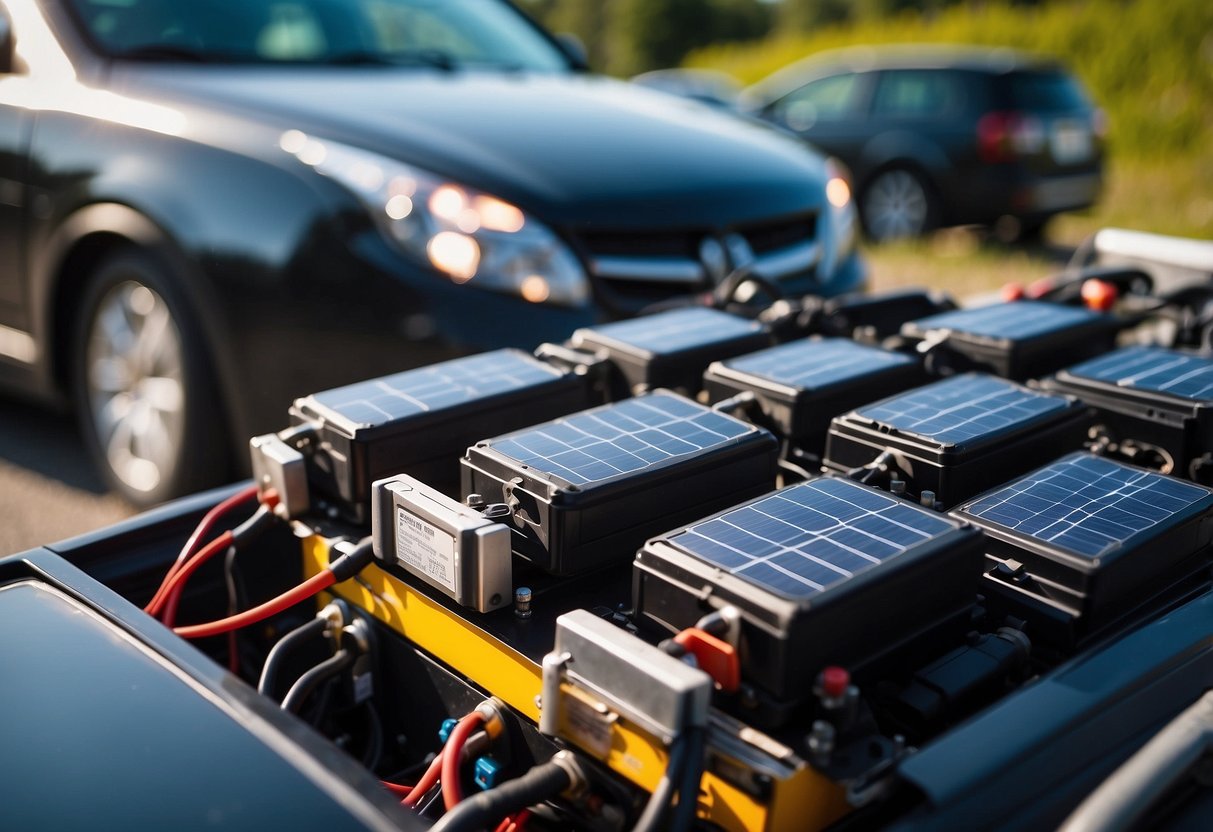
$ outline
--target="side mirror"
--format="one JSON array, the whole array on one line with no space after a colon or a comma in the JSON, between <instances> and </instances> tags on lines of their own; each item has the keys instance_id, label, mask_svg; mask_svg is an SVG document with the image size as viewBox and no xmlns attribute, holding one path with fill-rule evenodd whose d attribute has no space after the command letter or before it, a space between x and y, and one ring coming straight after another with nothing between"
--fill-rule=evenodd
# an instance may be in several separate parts
<instances>
[{"instance_id":1,"label":"side mirror","mask_svg":"<svg viewBox=\"0 0 1213 832\"><path fill-rule=\"evenodd\" d=\"M562 32L555 35L556 41L574 69L580 71L586 71L590 70L587 48L579 36L570 32Z\"/></svg>"}]
</instances>

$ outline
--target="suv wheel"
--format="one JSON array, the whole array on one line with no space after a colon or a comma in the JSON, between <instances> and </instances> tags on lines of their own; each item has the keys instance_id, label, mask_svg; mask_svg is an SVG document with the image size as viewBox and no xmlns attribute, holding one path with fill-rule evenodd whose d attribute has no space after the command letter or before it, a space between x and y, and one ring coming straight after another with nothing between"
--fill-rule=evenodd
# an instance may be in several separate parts
<instances>
[{"instance_id":1,"label":"suv wheel","mask_svg":"<svg viewBox=\"0 0 1213 832\"><path fill-rule=\"evenodd\" d=\"M73 335L72 393L86 445L109 485L138 507L150 505L215 483L224 472L221 418L205 350L183 303L177 299L163 267L147 251L127 250L107 258L94 271L84 289Z\"/></svg>"},{"instance_id":2,"label":"suv wheel","mask_svg":"<svg viewBox=\"0 0 1213 832\"><path fill-rule=\"evenodd\" d=\"M919 236L933 228L937 218L937 208L934 197L928 185L919 175L905 168L891 168L880 173L869 182L862 195L861 213L865 229L869 237L877 242Z\"/></svg>"}]
</instances>

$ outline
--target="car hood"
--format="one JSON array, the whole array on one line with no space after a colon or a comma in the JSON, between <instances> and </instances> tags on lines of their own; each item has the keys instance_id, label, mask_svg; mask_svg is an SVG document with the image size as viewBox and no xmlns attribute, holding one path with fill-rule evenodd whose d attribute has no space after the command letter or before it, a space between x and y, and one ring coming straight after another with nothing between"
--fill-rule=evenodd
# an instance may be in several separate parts
<instances>
[{"instance_id":1,"label":"car hood","mask_svg":"<svg viewBox=\"0 0 1213 832\"><path fill-rule=\"evenodd\" d=\"M153 67L131 66L115 72L112 86L119 91L185 107L190 116L205 119L208 112L305 132L387 155L508 199L556 224L626 227L669 225L672 213L681 225L716 227L819 208L825 175L822 158L801 144L762 126L699 104L613 80L594 76L417 69Z\"/></svg>"}]
</instances>

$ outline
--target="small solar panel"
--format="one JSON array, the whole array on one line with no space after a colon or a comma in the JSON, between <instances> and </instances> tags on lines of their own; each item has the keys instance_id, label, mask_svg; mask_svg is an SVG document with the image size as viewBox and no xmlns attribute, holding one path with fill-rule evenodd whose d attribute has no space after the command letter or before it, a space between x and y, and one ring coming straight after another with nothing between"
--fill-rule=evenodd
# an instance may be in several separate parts
<instances>
[{"instance_id":1,"label":"small solar panel","mask_svg":"<svg viewBox=\"0 0 1213 832\"><path fill-rule=\"evenodd\" d=\"M827 664L840 664L856 671L928 630L949 630L958 638L969 627L983 556L980 533L971 527L880 490L847 479L827 476L814 478L761 496L647 541L633 563L634 606L639 617L672 633L694 625L702 616L727 604L737 610L741 620L742 678L783 704L772 707L774 712L790 713L788 705L810 697L813 677Z\"/></svg>"},{"instance_id":2,"label":"small solar panel","mask_svg":"<svg viewBox=\"0 0 1213 832\"><path fill-rule=\"evenodd\" d=\"M550 474L568 484L580 486L598 483L701 452L753 431L751 426L676 395L660 391L560 419L487 442L499 453L533 469Z\"/></svg>"},{"instance_id":3,"label":"small solar panel","mask_svg":"<svg viewBox=\"0 0 1213 832\"><path fill-rule=\"evenodd\" d=\"M1078 365L1067 370L1067 375L1105 382L1121 387L1160 393L1195 401L1213 401L1213 361L1207 357L1177 352L1157 347L1130 346Z\"/></svg>"},{"instance_id":4,"label":"small solar panel","mask_svg":"<svg viewBox=\"0 0 1213 832\"><path fill-rule=\"evenodd\" d=\"M514 551L548 573L573 574L631 558L647 537L668 527L738 503L769 490L775 481L778 444L769 432L666 390L659 390L475 443L462 459L463 495L478 494L488 501L508 504L514 511Z\"/></svg>"},{"instance_id":5,"label":"small solar panel","mask_svg":"<svg viewBox=\"0 0 1213 832\"><path fill-rule=\"evenodd\" d=\"M1086 454L1076 454L1049 465L1003 488L987 494L965 506L963 513L1089 559L1099 558L1114 549L1157 533L1178 515L1199 504L1213 508L1213 497L1207 489L1150 471L1143 470Z\"/></svg>"},{"instance_id":6,"label":"small solar panel","mask_svg":"<svg viewBox=\"0 0 1213 832\"><path fill-rule=\"evenodd\" d=\"M737 372L742 372L806 390L815 390L889 368L915 365L917 361L906 355L863 345L847 339L826 338L795 341L722 362L726 366Z\"/></svg>"},{"instance_id":7,"label":"small solar panel","mask_svg":"<svg viewBox=\"0 0 1213 832\"><path fill-rule=\"evenodd\" d=\"M693 394L700 389L704 371L711 362L749 353L770 345L766 328L760 323L706 307L693 307L673 310L639 318L577 330L568 343L573 347L606 359L616 368L623 390L666 388Z\"/></svg>"},{"instance_id":8,"label":"small solar panel","mask_svg":"<svg viewBox=\"0 0 1213 832\"><path fill-rule=\"evenodd\" d=\"M955 528L949 521L880 492L845 480L822 478L795 485L713 519L692 526L668 540L677 547L746 580L791 597L806 598Z\"/></svg>"},{"instance_id":9,"label":"small solar panel","mask_svg":"<svg viewBox=\"0 0 1213 832\"><path fill-rule=\"evenodd\" d=\"M985 370L1004 377L1019 380L1039 378L1069 365L1104 353L1114 348L1120 324L1116 318L1080 307L1036 301L1019 301L948 312L909 322L902 329L902 337L916 344L929 371L941 375L973 369Z\"/></svg>"},{"instance_id":10,"label":"small solar panel","mask_svg":"<svg viewBox=\"0 0 1213 832\"><path fill-rule=\"evenodd\" d=\"M458 496L461 457L468 445L488 433L508 430L582 409L590 403L591 390L586 376L553 367L519 350L503 349L353 384L301 398L290 408L293 423L311 425L317 436L308 446L306 464L310 485L346 517L360 524L370 520L371 482L397 474L408 474L450 496Z\"/></svg>"},{"instance_id":11,"label":"small solar panel","mask_svg":"<svg viewBox=\"0 0 1213 832\"><path fill-rule=\"evenodd\" d=\"M942 329L953 330L990 338L1028 339L1061 329L1098 320L1102 316L1084 308L1043 302L1021 301L945 312L913 322L913 326L922 331Z\"/></svg>"},{"instance_id":12,"label":"small solar panel","mask_svg":"<svg viewBox=\"0 0 1213 832\"><path fill-rule=\"evenodd\" d=\"M999 378L978 374L964 374L858 409L857 416L906 433L929 439L943 445L958 445L1026 426L1069 408L1071 403L1061 395L1037 392Z\"/></svg>"},{"instance_id":13,"label":"small solar panel","mask_svg":"<svg viewBox=\"0 0 1213 832\"><path fill-rule=\"evenodd\" d=\"M311 396L314 405L355 425L374 425L418 414L452 407L471 401L520 389L560 377L563 373L521 351L502 349L403 372L382 378L356 383Z\"/></svg>"},{"instance_id":14,"label":"small solar panel","mask_svg":"<svg viewBox=\"0 0 1213 832\"><path fill-rule=\"evenodd\" d=\"M675 352L697 348L731 338L762 333L763 329L759 323L705 307L692 307L598 326L588 330L579 330L573 337L574 346L591 337L597 340L609 340L651 352Z\"/></svg>"}]
</instances>

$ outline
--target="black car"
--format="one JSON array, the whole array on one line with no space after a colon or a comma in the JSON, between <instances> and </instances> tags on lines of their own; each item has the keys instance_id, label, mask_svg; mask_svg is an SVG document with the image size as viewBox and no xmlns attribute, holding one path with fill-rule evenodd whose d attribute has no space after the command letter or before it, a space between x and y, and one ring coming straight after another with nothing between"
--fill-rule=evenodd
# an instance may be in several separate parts
<instances>
[{"instance_id":1,"label":"black car","mask_svg":"<svg viewBox=\"0 0 1213 832\"><path fill-rule=\"evenodd\" d=\"M1001 230L1023 234L1039 232L1053 214L1090 207L1096 200L1102 186L1104 117L1071 74L1053 61L1000 49L865 47L822 53L781 70L743 93L741 108L791 131L848 165L856 186L865 231L876 240L917 235L940 225L1001 223Z\"/></svg>"},{"instance_id":2,"label":"black car","mask_svg":"<svg viewBox=\"0 0 1213 832\"><path fill-rule=\"evenodd\" d=\"M841 293L861 287L865 274L854 252L854 212L849 200L826 200L833 167L796 141L711 109L588 74L559 42L504 0L301 0L287 4L262 0L2 0L4 44L0 70L0 382L16 391L75 402L88 443L113 486L142 504L195 489L226 474L236 440L272 427L295 395L471 352L561 338L578 327L707 290L742 265L791 292Z\"/></svg>"}]
</instances>

